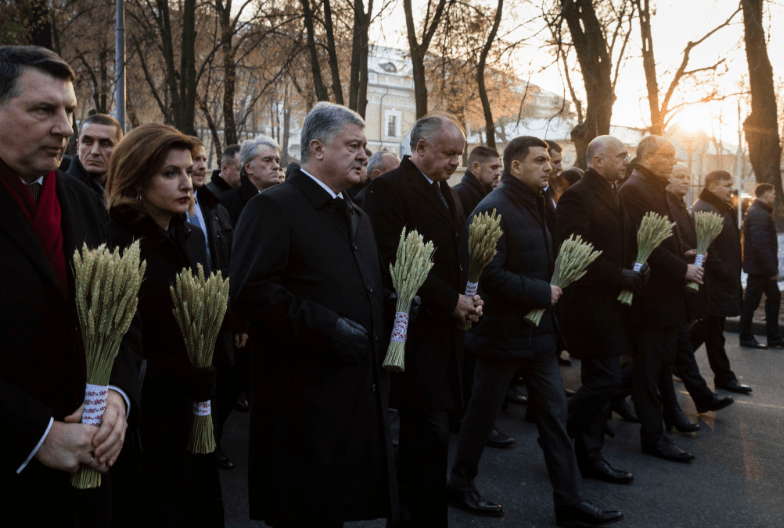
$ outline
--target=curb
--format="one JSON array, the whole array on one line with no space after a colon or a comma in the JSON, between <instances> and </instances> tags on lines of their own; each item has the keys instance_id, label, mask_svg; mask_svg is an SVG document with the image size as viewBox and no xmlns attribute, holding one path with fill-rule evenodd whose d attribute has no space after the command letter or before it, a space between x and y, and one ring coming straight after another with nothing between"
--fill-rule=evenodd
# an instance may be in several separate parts
<instances>
[{"instance_id":1,"label":"curb","mask_svg":"<svg viewBox=\"0 0 784 528\"><path fill-rule=\"evenodd\" d=\"M767 333L766 328L766 324L764 320L759 320L755 319L752 323L752 333L757 336L766 336ZM740 317L735 317L731 318L726 318L725 332L739 333L740 327Z\"/></svg>"}]
</instances>

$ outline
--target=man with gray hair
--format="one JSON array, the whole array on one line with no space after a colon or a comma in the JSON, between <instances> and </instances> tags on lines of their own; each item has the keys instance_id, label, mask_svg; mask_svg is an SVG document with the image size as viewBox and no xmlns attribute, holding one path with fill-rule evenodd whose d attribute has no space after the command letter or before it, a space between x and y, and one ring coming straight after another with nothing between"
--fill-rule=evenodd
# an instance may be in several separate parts
<instances>
[{"instance_id":1,"label":"man with gray hair","mask_svg":"<svg viewBox=\"0 0 784 528\"><path fill-rule=\"evenodd\" d=\"M352 199L357 205L362 206L368 184L380 176L397 168L400 164L400 160L395 153L388 151L381 151L372 155L369 160L367 166L367 185Z\"/></svg>"},{"instance_id":2,"label":"man with gray hair","mask_svg":"<svg viewBox=\"0 0 784 528\"><path fill-rule=\"evenodd\" d=\"M465 135L457 123L444 115L430 115L417 120L411 133L412 156L406 156L397 169L376 179L369 185L363 204L371 219L385 266L394 261L402 228L415 229L438 248L434 255L434 265L420 290L421 308L416 320L409 323L405 372L391 374L390 407L398 409L400 417L399 477L402 503L410 516L404 526L443 528L448 525L446 478L449 432L448 411L462 406L461 376L465 323L478 321L482 313L482 302L479 296L466 290L468 266L467 230L464 213L457 194L445 183L457 168L465 145Z\"/></svg>"},{"instance_id":3,"label":"man with gray hair","mask_svg":"<svg viewBox=\"0 0 784 528\"><path fill-rule=\"evenodd\" d=\"M348 521L384 518L397 521L397 489L387 415L389 379L382 365L387 348L383 270L368 215L353 204L345 191L358 182L366 159L364 122L358 114L341 106L323 102L316 105L304 121L302 132L302 168L293 171L285 182L251 199L237 225L231 265L231 307L249 323L252 336L249 483L250 517L274 527L337 527Z\"/></svg>"},{"instance_id":4,"label":"man with gray hair","mask_svg":"<svg viewBox=\"0 0 784 528\"><path fill-rule=\"evenodd\" d=\"M224 193L220 197L221 204L228 210L235 226L240 214L249 200L259 193L280 183L279 171L280 157L280 146L272 139L266 136L260 135L253 139L244 141L240 149L240 186Z\"/></svg>"}]
</instances>

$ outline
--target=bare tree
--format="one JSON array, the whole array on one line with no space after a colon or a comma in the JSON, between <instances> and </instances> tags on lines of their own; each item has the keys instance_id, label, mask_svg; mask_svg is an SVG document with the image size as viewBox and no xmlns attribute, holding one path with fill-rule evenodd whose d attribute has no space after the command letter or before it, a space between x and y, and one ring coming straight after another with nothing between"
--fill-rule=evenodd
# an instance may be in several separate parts
<instances>
[{"instance_id":1,"label":"bare tree","mask_svg":"<svg viewBox=\"0 0 784 528\"><path fill-rule=\"evenodd\" d=\"M408 40L412 64L412 70L415 88L416 115L417 119L427 114L428 110L428 97L427 82L425 70L425 57L434 34L441 20L447 5L447 0L428 0L426 8L421 41L418 36L414 18L411 0L403 0ZM450 6L455 0L449 0Z\"/></svg>"},{"instance_id":2,"label":"bare tree","mask_svg":"<svg viewBox=\"0 0 784 528\"><path fill-rule=\"evenodd\" d=\"M494 149L496 148L495 135L495 124L485 82L485 71L487 58L497 34L502 16L503 6L503 0L498 0L498 4L495 13L493 26L487 39L481 51L477 68L477 81L479 93L485 118L486 141L486 145Z\"/></svg>"},{"instance_id":3,"label":"bare tree","mask_svg":"<svg viewBox=\"0 0 784 528\"><path fill-rule=\"evenodd\" d=\"M371 16L373 8L373 0L368 0L367 10L366 12L363 0L353 0L353 17L354 21L352 39L352 47L349 89L349 108L356 110L364 119L367 105L367 95L369 40L369 29L371 22Z\"/></svg>"},{"instance_id":4,"label":"bare tree","mask_svg":"<svg viewBox=\"0 0 784 528\"><path fill-rule=\"evenodd\" d=\"M303 11L303 19L306 30L307 38L307 43L310 56L311 69L316 96L318 101L325 101L329 100L327 90L323 80L320 66L317 46L315 38L314 15L310 0L301 0Z\"/></svg>"}]
</instances>

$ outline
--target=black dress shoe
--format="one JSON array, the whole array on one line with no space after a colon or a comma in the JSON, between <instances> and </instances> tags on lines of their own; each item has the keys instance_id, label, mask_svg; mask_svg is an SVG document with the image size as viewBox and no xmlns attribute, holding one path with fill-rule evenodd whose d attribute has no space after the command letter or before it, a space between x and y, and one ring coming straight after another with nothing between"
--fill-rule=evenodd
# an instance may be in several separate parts
<instances>
[{"instance_id":1,"label":"black dress shoe","mask_svg":"<svg viewBox=\"0 0 784 528\"><path fill-rule=\"evenodd\" d=\"M768 340L767 345L768 348L784 348L784 339L780 338L777 338L779 339Z\"/></svg>"},{"instance_id":2,"label":"black dress shoe","mask_svg":"<svg viewBox=\"0 0 784 528\"><path fill-rule=\"evenodd\" d=\"M673 443L669 438L663 436L654 444L642 444L642 452L664 459L679 462L689 462L695 458L691 453L684 451Z\"/></svg>"},{"instance_id":3,"label":"black dress shoe","mask_svg":"<svg viewBox=\"0 0 784 528\"><path fill-rule=\"evenodd\" d=\"M740 384L736 378L728 382L720 384L716 384L716 387L723 390L734 392L742 394L748 394L752 392L752 388L746 385Z\"/></svg>"},{"instance_id":4,"label":"black dress shoe","mask_svg":"<svg viewBox=\"0 0 784 528\"><path fill-rule=\"evenodd\" d=\"M492 504L485 499L475 490L463 491L447 486L447 495L449 500L452 505L473 514L483 516L498 517L503 516L505 512L501 506L497 504Z\"/></svg>"},{"instance_id":5,"label":"black dress shoe","mask_svg":"<svg viewBox=\"0 0 784 528\"><path fill-rule=\"evenodd\" d=\"M575 391L570 390L568 389L564 389L565 396L568 398L570 398L575 395Z\"/></svg>"},{"instance_id":6,"label":"black dress shoe","mask_svg":"<svg viewBox=\"0 0 784 528\"><path fill-rule=\"evenodd\" d=\"M613 469L607 461L602 460L591 461L578 464L581 473L583 477L602 481L615 484L631 484L634 479L633 475L627 472Z\"/></svg>"},{"instance_id":7,"label":"black dress shoe","mask_svg":"<svg viewBox=\"0 0 784 528\"><path fill-rule=\"evenodd\" d=\"M506 402L518 405L527 405L529 399L524 395L522 394L513 387L510 387L505 397Z\"/></svg>"},{"instance_id":8,"label":"black dress shoe","mask_svg":"<svg viewBox=\"0 0 784 528\"><path fill-rule=\"evenodd\" d=\"M238 398L235 404L234 409L241 412L249 412L249 403L248 396L243 393Z\"/></svg>"},{"instance_id":9,"label":"black dress shoe","mask_svg":"<svg viewBox=\"0 0 784 528\"><path fill-rule=\"evenodd\" d=\"M640 423L640 419L638 417L635 412L629 405L626 400L623 400L612 403L612 411L619 415L624 421L632 423Z\"/></svg>"},{"instance_id":10,"label":"black dress shoe","mask_svg":"<svg viewBox=\"0 0 784 528\"><path fill-rule=\"evenodd\" d=\"M698 413L705 413L711 411L717 411L726 407L734 403L734 399L728 396L719 398L716 394L712 394L711 400L695 403Z\"/></svg>"},{"instance_id":11,"label":"black dress shoe","mask_svg":"<svg viewBox=\"0 0 784 528\"><path fill-rule=\"evenodd\" d=\"M217 446L217 462L219 469L228 470L234 469L235 465L223 452L220 446Z\"/></svg>"},{"instance_id":12,"label":"black dress shoe","mask_svg":"<svg viewBox=\"0 0 784 528\"><path fill-rule=\"evenodd\" d=\"M663 418L666 430L671 432L674 427L678 432L685 433L697 432L700 428L700 425L689 421L679 406L676 404L671 408L666 408L663 413Z\"/></svg>"},{"instance_id":13,"label":"black dress shoe","mask_svg":"<svg viewBox=\"0 0 784 528\"><path fill-rule=\"evenodd\" d=\"M570 359L564 358L559 355L560 356L557 356L558 363L560 366L569 367L573 364L572 363Z\"/></svg>"},{"instance_id":14,"label":"black dress shoe","mask_svg":"<svg viewBox=\"0 0 784 528\"><path fill-rule=\"evenodd\" d=\"M740 340L740 347L750 348L765 349L768 347L759 342L753 338L749 340Z\"/></svg>"},{"instance_id":15,"label":"black dress shoe","mask_svg":"<svg viewBox=\"0 0 784 528\"><path fill-rule=\"evenodd\" d=\"M487 441L486 446L494 448L509 448L515 445L515 439L502 433L494 426Z\"/></svg>"},{"instance_id":16,"label":"black dress shoe","mask_svg":"<svg viewBox=\"0 0 784 528\"><path fill-rule=\"evenodd\" d=\"M570 528L573 527L582 527L605 526L619 521L623 518L623 514L619 511L602 511L589 502L586 501L576 505L562 506L555 505L555 509L557 526Z\"/></svg>"}]
</instances>

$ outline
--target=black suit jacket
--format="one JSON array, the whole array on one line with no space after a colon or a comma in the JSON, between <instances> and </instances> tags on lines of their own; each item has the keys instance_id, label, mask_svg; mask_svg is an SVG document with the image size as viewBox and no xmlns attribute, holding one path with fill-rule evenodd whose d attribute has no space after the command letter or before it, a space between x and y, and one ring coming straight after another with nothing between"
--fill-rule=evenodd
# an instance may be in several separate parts
<instances>
[{"instance_id":1,"label":"black suit jacket","mask_svg":"<svg viewBox=\"0 0 784 528\"><path fill-rule=\"evenodd\" d=\"M390 404L393 408L425 411L450 409L462 406L460 382L464 335L452 313L457 304L459 294L465 294L468 269L467 230L464 213L456 194L445 182L440 182L440 188L449 206L447 210L434 190L407 155L398 168L377 178L369 185L363 204L372 222L385 267L396 260L396 254L402 229L417 229L426 241L431 241L435 244L434 265L419 292L422 302L418 317L409 325L405 359L405 372L391 374L392 385Z\"/></svg>"},{"instance_id":2,"label":"black suit jacket","mask_svg":"<svg viewBox=\"0 0 784 528\"><path fill-rule=\"evenodd\" d=\"M330 194L297 168L285 182L251 199L237 225L231 267L231 306L250 323L253 340L249 476L250 516L276 526L284 522L294 525L329 524L397 515L394 464L387 420L389 381L382 365L387 348L384 305L383 270L368 216L352 204L352 222L330 202ZM360 323L369 333L369 353L358 362L346 362L332 349L331 342L339 317Z\"/></svg>"},{"instance_id":3,"label":"black suit jacket","mask_svg":"<svg viewBox=\"0 0 784 528\"><path fill-rule=\"evenodd\" d=\"M582 357L616 356L633 353L633 338L629 307L619 302L617 298L621 291L621 269L632 267L635 250L635 235L623 205L617 207L611 186L603 177L589 168L583 178L568 189L561 195L556 209L557 247L572 235L579 235L602 253L588 269L586 275L565 289L559 303L563 332L569 345L569 350Z\"/></svg>"},{"instance_id":4,"label":"black suit jacket","mask_svg":"<svg viewBox=\"0 0 784 528\"><path fill-rule=\"evenodd\" d=\"M232 225L236 225L239 217L245 206L251 198L260 193L252 182L243 174L241 177L241 183L239 187L222 193L219 197L220 204L224 206L228 212L232 222Z\"/></svg>"},{"instance_id":5,"label":"black suit jacket","mask_svg":"<svg viewBox=\"0 0 784 528\"><path fill-rule=\"evenodd\" d=\"M686 289L685 275L687 270L687 264L684 258L684 250L676 229L673 229L673 235L666 239L651 255L648 261L651 272L650 278L642 293L633 300L632 313L636 324L647 327L674 327L680 325L686 315L685 301ZM654 212L674 222L675 220L666 197L667 193L665 189L668 182L657 177L642 167L638 167L621 187L620 198L634 227L635 235L646 212Z\"/></svg>"},{"instance_id":6,"label":"black suit jacket","mask_svg":"<svg viewBox=\"0 0 784 528\"><path fill-rule=\"evenodd\" d=\"M5 491L0 497L0 525L13 524L16 513L24 524L45 526L55 517L58 524L73 522L73 515L57 508L74 508L69 473L49 469L33 459L19 475L15 472L36 446L44 434L51 418L60 422L81 405L85 397L86 363L76 308L72 261L74 251L85 243L92 249L107 241L106 214L96 193L64 172L56 171L56 192L60 207L69 290L67 297L58 285L54 273L35 236L4 188L0 185L0 268L4 274L0 286L0 400L0 417L7 426L0 438L0 486ZM141 355L139 340L139 322L137 317L125 337L113 369L110 383L122 389L132 401L131 424L135 421L138 410L139 394L138 377ZM107 487L103 486L94 498L101 501ZM41 508L40 497L47 497L47 507Z\"/></svg>"},{"instance_id":7,"label":"black suit jacket","mask_svg":"<svg viewBox=\"0 0 784 528\"><path fill-rule=\"evenodd\" d=\"M463 209L466 215L470 215L476 207L488 193L486 187L467 169L460 183L454 186L454 190L457 194L460 200Z\"/></svg>"}]
</instances>

